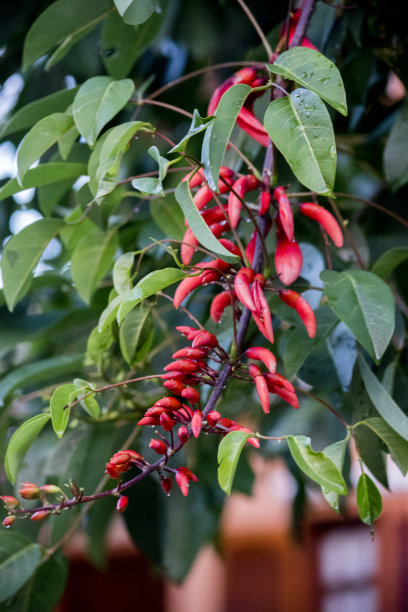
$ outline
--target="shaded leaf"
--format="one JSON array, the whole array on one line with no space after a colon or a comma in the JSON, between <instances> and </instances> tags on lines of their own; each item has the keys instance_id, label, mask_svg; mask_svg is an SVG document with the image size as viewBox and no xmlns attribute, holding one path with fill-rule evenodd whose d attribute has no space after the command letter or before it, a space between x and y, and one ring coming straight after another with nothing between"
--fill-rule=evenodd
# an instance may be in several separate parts
<instances>
[{"instance_id":1,"label":"shaded leaf","mask_svg":"<svg viewBox=\"0 0 408 612\"><path fill-rule=\"evenodd\" d=\"M149 205L150 215L158 227L163 233L164 236L173 238L180 241L183 237L186 230L184 223L184 216L182 210L175 200L172 194L168 194L165 198L158 198L150 201Z\"/></svg>"},{"instance_id":2,"label":"shaded leaf","mask_svg":"<svg viewBox=\"0 0 408 612\"><path fill-rule=\"evenodd\" d=\"M378 518L382 510L382 498L377 488L374 483L367 474L361 474L357 486L357 504L360 518L365 524L372 525L374 521Z\"/></svg>"},{"instance_id":3,"label":"shaded leaf","mask_svg":"<svg viewBox=\"0 0 408 612\"><path fill-rule=\"evenodd\" d=\"M336 168L336 148L332 123L326 107L317 94L305 89L297 89L289 95L272 101L266 111L264 119L264 125L271 139L284 157L299 181L311 190L328 196L333 190Z\"/></svg>"},{"instance_id":4,"label":"shaded leaf","mask_svg":"<svg viewBox=\"0 0 408 612\"><path fill-rule=\"evenodd\" d=\"M160 0L114 0L115 5L120 15L127 24L136 25L144 23L152 14L154 12L160 13L162 10Z\"/></svg>"},{"instance_id":5,"label":"shaded leaf","mask_svg":"<svg viewBox=\"0 0 408 612\"><path fill-rule=\"evenodd\" d=\"M231 87L222 95L217 108L214 122L210 126L205 133L202 146L201 159L204 169L205 176L211 189L218 192L218 182L220 170L229 139L239 113L250 91L250 87L244 84L238 84Z\"/></svg>"},{"instance_id":6,"label":"shaded leaf","mask_svg":"<svg viewBox=\"0 0 408 612\"><path fill-rule=\"evenodd\" d=\"M371 269L371 272L375 274L384 280L386 280L398 265L408 258L408 247L395 247L388 250L384 253L376 260Z\"/></svg>"},{"instance_id":7,"label":"shaded leaf","mask_svg":"<svg viewBox=\"0 0 408 612\"><path fill-rule=\"evenodd\" d=\"M130 79L114 80L110 77L106 76L96 76L89 79L81 85L74 99L73 106L73 116L77 127L80 133L90 146L94 145L99 134L102 129L123 107L127 103L133 92L134 88L134 84Z\"/></svg>"},{"instance_id":8,"label":"shaded leaf","mask_svg":"<svg viewBox=\"0 0 408 612\"><path fill-rule=\"evenodd\" d=\"M285 78L294 81L300 85L311 90L345 116L347 115L347 108L346 95L342 79L340 73L335 64L318 51L314 49L303 47L293 47L278 56L273 64L267 64L268 70Z\"/></svg>"},{"instance_id":9,"label":"shaded leaf","mask_svg":"<svg viewBox=\"0 0 408 612\"><path fill-rule=\"evenodd\" d=\"M0 532L0 602L5 601L27 582L30 577L35 571L41 559L41 549L38 544L32 543L30 539L20 533Z\"/></svg>"},{"instance_id":10,"label":"shaded leaf","mask_svg":"<svg viewBox=\"0 0 408 612\"><path fill-rule=\"evenodd\" d=\"M373 359L378 361L386 350L393 333L395 321L395 305L393 296L388 285L375 275L369 272L358 270L347 270L342 272L328 271L322 272L320 276L325 284L324 292L328 300L329 305L339 318L347 325L358 341L367 351Z\"/></svg>"},{"instance_id":11,"label":"shaded leaf","mask_svg":"<svg viewBox=\"0 0 408 612\"><path fill-rule=\"evenodd\" d=\"M6 473L10 482L14 483L19 469L24 458L28 450L37 437L44 426L51 418L51 414L38 414L24 422L14 433L11 438L8 445L4 463Z\"/></svg>"},{"instance_id":12,"label":"shaded leaf","mask_svg":"<svg viewBox=\"0 0 408 612\"><path fill-rule=\"evenodd\" d=\"M115 262L113 269L113 283L114 287L118 294L128 290L132 289L131 275L135 257L133 253L129 252L121 255Z\"/></svg>"},{"instance_id":13,"label":"shaded leaf","mask_svg":"<svg viewBox=\"0 0 408 612\"><path fill-rule=\"evenodd\" d=\"M87 173L87 168L86 164L69 162L49 162L51 163L42 164L27 171L21 185L19 183L16 178L11 179L6 182L0 190L0 201L14 194L29 188L42 186L70 178L76 178Z\"/></svg>"},{"instance_id":14,"label":"shaded leaf","mask_svg":"<svg viewBox=\"0 0 408 612\"><path fill-rule=\"evenodd\" d=\"M175 192L175 196L184 214L186 220L190 228L195 236L203 246L214 253L224 261L232 263L239 263L240 260L238 256L234 255L223 246L214 235L198 210L193 200L189 186L188 181L179 183Z\"/></svg>"},{"instance_id":15,"label":"shaded leaf","mask_svg":"<svg viewBox=\"0 0 408 612\"><path fill-rule=\"evenodd\" d=\"M218 481L220 486L224 492L230 495L235 474L239 458L246 442L252 435L241 431L235 431L227 434L221 442L218 448Z\"/></svg>"},{"instance_id":16,"label":"shaded leaf","mask_svg":"<svg viewBox=\"0 0 408 612\"><path fill-rule=\"evenodd\" d=\"M395 191L406 183L408 179L408 102L406 100L398 113L394 124L388 137L384 150L384 170L386 179Z\"/></svg>"},{"instance_id":17,"label":"shaded leaf","mask_svg":"<svg viewBox=\"0 0 408 612\"><path fill-rule=\"evenodd\" d=\"M373 430L366 427L357 427L354 431L354 436L358 446L359 454L364 463L373 475L385 488L389 489L385 447L382 441Z\"/></svg>"},{"instance_id":18,"label":"shaded leaf","mask_svg":"<svg viewBox=\"0 0 408 612\"><path fill-rule=\"evenodd\" d=\"M191 138L207 129L214 121L214 117L201 117L197 109L194 109L192 121L187 134L181 139L179 143L172 148L168 153L173 153L178 152L185 153L187 145L190 139Z\"/></svg>"},{"instance_id":19,"label":"shaded leaf","mask_svg":"<svg viewBox=\"0 0 408 612\"><path fill-rule=\"evenodd\" d=\"M61 219L41 219L24 228L22 231L12 237L7 243L4 249L1 260L1 270L4 284L3 291L9 310L12 311L17 302L27 293L32 281L32 273L38 262L45 248L53 237L55 236L64 223Z\"/></svg>"},{"instance_id":20,"label":"shaded leaf","mask_svg":"<svg viewBox=\"0 0 408 612\"><path fill-rule=\"evenodd\" d=\"M336 442L328 446L323 450L323 454L331 459L341 474L343 468L345 454L345 451L348 443L348 438ZM335 512L339 513L339 498L338 494L322 486L322 493L326 500L330 506Z\"/></svg>"},{"instance_id":21,"label":"shaded leaf","mask_svg":"<svg viewBox=\"0 0 408 612\"><path fill-rule=\"evenodd\" d=\"M50 408L53 428L57 436L61 438L67 426L70 414L70 408L65 406L72 401L72 397L76 390L76 386L73 384L64 384L56 389L53 394L50 401Z\"/></svg>"},{"instance_id":22,"label":"shaded leaf","mask_svg":"<svg viewBox=\"0 0 408 612\"><path fill-rule=\"evenodd\" d=\"M149 326L150 308L142 305L139 307L131 311L125 318L120 326L119 335L120 346L122 354L125 360L129 365L133 365L137 351L140 349L151 329L151 324Z\"/></svg>"},{"instance_id":23,"label":"shaded leaf","mask_svg":"<svg viewBox=\"0 0 408 612\"><path fill-rule=\"evenodd\" d=\"M341 473L331 458L327 456L322 452L316 452L312 450L310 438L305 436L287 436L290 453L300 469L310 478L328 490L341 495L347 495L347 486Z\"/></svg>"},{"instance_id":24,"label":"shaded leaf","mask_svg":"<svg viewBox=\"0 0 408 612\"><path fill-rule=\"evenodd\" d=\"M373 417L356 424L356 433L363 426L372 430L382 441L388 448L388 450L393 460L399 468L404 476L408 471L408 442L403 438L388 425L385 420L379 417Z\"/></svg>"}]
</instances>

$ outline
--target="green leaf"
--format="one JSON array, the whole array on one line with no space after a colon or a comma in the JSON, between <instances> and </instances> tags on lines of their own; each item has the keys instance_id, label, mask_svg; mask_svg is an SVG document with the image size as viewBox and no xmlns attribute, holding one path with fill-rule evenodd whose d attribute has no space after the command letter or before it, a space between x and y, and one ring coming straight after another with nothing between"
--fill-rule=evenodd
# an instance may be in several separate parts
<instances>
[{"instance_id":1,"label":"green leaf","mask_svg":"<svg viewBox=\"0 0 408 612\"><path fill-rule=\"evenodd\" d=\"M43 563L38 566L34 573L25 585L13 600L12 604L7 607L7 612L49 612L53 612L62 596L67 578L68 572L68 559L61 554L57 553Z\"/></svg>"},{"instance_id":2,"label":"green leaf","mask_svg":"<svg viewBox=\"0 0 408 612\"><path fill-rule=\"evenodd\" d=\"M301 470L314 481L329 491L332 491L337 494L347 495L347 486L341 473L331 458L327 456L322 452L316 452L312 450L310 438L305 436L288 436L288 441L289 449L293 458Z\"/></svg>"},{"instance_id":3,"label":"green leaf","mask_svg":"<svg viewBox=\"0 0 408 612\"><path fill-rule=\"evenodd\" d=\"M153 12L161 12L162 10L160 0L113 0L118 11L125 23L132 25L136 25L144 23L151 16Z\"/></svg>"},{"instance_id":4,"label":"green leaf","mask_svg":"<svg viewBox=\"0 0 408 612\"><path fill-rule=\"evenodd\" d=\"M73 116L77 127L80 133L89 145L93 146L100 132L107 123L125 106L132 94L134 89L134 83L129 79L125 79L116 81L107 76L95 76L87 80L79 89L74 99L73 106Z\"/></svg>"},{"instance_id":5,"label":"green leaf","mask_svg":"<svg viewBox=\"0 0 408 612\"><path fill-rule=\"evenodd\" d=\"M167 170L170 164L169 160L161 156L157 146L153 146L148 149L148 154L158 163L159 171L158 178L147 177L145 178L140 178L132 180L132 186L144 194L159 195L163 193L163 189L162 182L167 174Z\"/></svg>"},{"instance_id":6,"label":"green leaf","mask_svg":"<svg viewBox=\"0 0 408 612\"><path fill-rule=\"evenodd\" d=\"M72 39L78 40L92 29L113 10L112 1L108 0L71 0L58 0L53 3L39 16L31 27L25 39L23 53L23 70L54 48L58 45L68 52ZM59 58L63 58L63 54L60 50Z\"/></svg>"},{"instance_id":7,"label":"green leaf","mask_svg":"<svg viewBox=\"0 0 408 612\"><path fill-rule=\"evenodd\" d=\"M372 525L374 521L378 518L382 510L382 498L377 488L374 483L369 477L368 475L363 473L360 477L357 486L357 504L360 518L365 524Z\"/></svg>"},{"instance_id":8,"label":"green leaf","mask_svg":"<svg viewBox=\"0 0 408 612\"><path fill-rule=\"evenodd\" d=\"M119 294L132 289L131 275L134 262L135 258L134 254L130 252L122 254L115 262L113 269L113 283L114 287L118 294Z\"/></svg>"},{"instance_id":9,"label":"green leaf","mask_svg":"<svg viewBox=\"0 0 408 612\"><path fill-rule=\"evenodd\" d=\"M17 389L23 389L34 383L41 383L46 381L50 383L51 379L65 377L71 373L76 372L81 369L84 356L78 352L73 354L67 354L55 357L51 357L21 366L15 368L0 381L0 403L3 403L6 397Z\"/></svg>"},{"instance_id":10,"label":"green leaf","mask_svg":"<svg viewBox=\"0 0 408 612\"><path fill-rule=\"evenodd\" d=\"M4 184L0 190L0 201L14 194L29 188L46 185L70 178L76 178L87 173L87 164L67 162L49 162L51 163L42 164L27 171L21 185L19 183L16 178L10 179Z\"/></svg>"},{"instance_id":11,"label":"green leaf","mask_svg":"<svg viewBox=\"0 0 408 612\"><path fill-rule=\"evenodd\" d=\"M272 101L266 111L264 119L264 125L271 139L284 157L295 175L300 182L311 190L324 195L330 195L333 189L336 169L336 148L332 123L326 106L314 92L304 89L297 89L289 95Z\"/></svg>"},{"instance_id":12,"label":"green leaf","mask_svg":"<svg viewBox=\"0 0 408 612\"><path fill-rule=\"evenodd\" d=\"M404 476L408 473L408 442L390 427L382 417L373 417L359 423L355 424L356 434L363 425L373 431L383 442L388 448L388 450L395 464L397 465Z\"/></svg>"},{"instance_id":13,"label":"green leaf","mask_svg":"<svg viewBox=\"0 0 408 612\"><path fill-rule=\"evenodd\" d=\"M89 160L88 169L90 177L90 188L93 195L97 198L101 197L109 193L116 187L119 176L120 164L123 156L129 147L131 141L136 132L140 130L147 132L153 131L153 125L139 121L131 121L112 128L106 132L98 143L91 155Z\"/></svg>"},{"instance_id":14,"label":"green leaf","mask_svg":"<svg viewBox=\"0 0 408 612\"><path fill-rule=\"evenodd\" d=\"M239 263L240 259L225 248L214 235L198 210L193 200L189 186L188 181L180 182L176 189L175 194L176 199L182 210L189 226L195 236L203 246L214 253L224 261L231 263Z\"/></svg>"},{"instance_id":15,"label":"green leaf","mask_svg":"<svg viewBox=\"0 0 408 612\"><path fill-rule=\"evenodd\" d=\"M408 103L407 98L399 111L393 126L388 137L384 150L384 170L386 179L390 184L394 191L403 186L408 181Z\"/></svg>"},{"instance_id":16,"label":"green leaf","mask_svg":"<svg viewBox=\"0 0 408 612\"><path fill-rule=\"evenodd\" d=\"M279 55L273 64L267 64L268 70L285 78L296 82L303 87L311 90L328 103L343 115L347 116L347 108L346 95L342 79L339 71L333 62L332 62L318 51L314 49L303 47L294 47Z\"/></svg>"},{"instance_id":17,"label":"green leaf","mask_svg":"<svg viewBox=\"0 0 408 612\"><path fill-rule=\"evenodd\" d=\"M40 259L42 253L47 245L63 225L63 221L56 219L41 219L31 224L15 235L8 241L4 249L1 260L1 270L4 284L3 291L9 310L12 311L17 302L27 293L31 284L33 271Z\"/></svg>"},{"instance_id":18,"label":"green leaf","mask_svg":"<svg viewBox=\"0 0 408 612\"><path fill-rule=\"evenodd\" d=\"M25 174L32 164L36 161L70 129L73 125L73 120L72 116L61 113L54 113L43 118L31 128L20 144L17 154L18 180L21 186Z\"/></svg>"},{"instance_id":19,"label":"green leaf","mask_svg":"<svg viewBox=\"0 0 408 612\"><path fill-rule=\"evenodd\" d=\"M359 453L360 457L372 474L385 488L389 488L387 469L387 461L386 448L381 440L372 429L365 427L358 427L354 429L354 435Z\"/></svg>"},{"instance_id":20,"label":"green leaf","mask_svg":"<svg viewBox=\"0 0 408 612\"><path fill-rule=\"evenodd\" d=\"M165 198L158 198L150 201L150 215L165 237L170 237L177 240L181 240L183 237L186 230L186 227L184 223L184 214L172 194L168 194Z\"/></svg>"},{"instance_id":21,"label":"green leaf","mask_svg":"<svg viewBox=\"0 0 408 612\"><path fill-rule=\"evenodd\" d=\"M214 121L214 117L201 117L197 109L194 109L192 121L189 129L187 134L183 137L181 141L170 150L169 153L173 153L178 152L183 153L186 151L187 145L190 139L191 138L207 129Z\"/></svg>"},{"instance_id":22,"label":"green leaf","mask_svg":"<svg viewBox=\"0 0 408 612\"><path fill-rule=\"evenodd\" d=\"M394 298L388 285L374 274L366 271L356 270L347 270L342 272L328 271L322 272L320 276L325 284L324 292L330 306L335 313L349 328L359 342L374 360L378 361L386 350L393 333L395 321L395 307Z\"/></svg>"},{"instance_id":23,"label":"green leaf","mask_svg":"<svg viewBox=\"0 0 408 612\"><path fill-rule=\"evenodd\" d=\"M72 124L72 127L67 130L58 140L58 149L61 156L63 160L67 160L75 142L78 138L79 132L76 126Z\"/></svg>"},{"instance_id":24,"label":"green leaf","mask_svg":"<svg viewBox=\"0 0 408 612\"><path fill-rule=\"evenodd\" d=\"M32 543L30 539L20 533L2 532L0 535L0 602L5 601L27 582L30 577L35 571L40 562L41 556L41 548L37 543Z\"/></svg>"},{"instance_id":25,"label":"green leaf","mask_svg":"<svg viewBox=\"0 0 408 612\"><path fill-rule=\"evenodd\" d=\"M53 394L50 401L50 408L53 428L56 434L60 438L63 436L69 420L70 412L70 408L64 408L72 401L71 396L76 390L76 386L73 384L64 384L56 389Z\"/></svg>"},{"instance_id":26,"label":"green leaf","mask_svg":"<svg viewBox=\"0 0 408 612\"><path fill-rule=\"evenodd\" d=\"M323 455L330 458L341 474L342 473L346 446L347 448L348 438L336 442L328 446L323 450ZM339 513L339 497L337 493L322 486L322 493L328 503L333 510L337 513Z\"/></svg>"},{"instance_id":27,"label":"green leaf","mask_svg":"<svg viewBox=\"0 0 408 612\"><path fill-rule=\"evenodd\" d=\"M141 347L146 339L151 329L151 325L148 325L151 309L142 305L139 307L131 311L126 317L120 327L119 334L120 349L125 360L129 365L133 365L137 352Z\"/></svg>"},{"instance_id":28,"label":"green leaf","mask_svg":"<svg viewBox=\"0 0 408 612\"><path fill-rule=\"evenodd\" d=\"M229 139L239 113L250 91L250 86L243 84L238 84L231 87L222 95L216 111L215 120L206 131L204 137L202 146L201 159L204 169L205 176L211 189L218 192L218 182L220 170Z\"/></svg>"},{"instance_id":29,"label":"green leaf","mask_svg":"<svg viewBox=\"0 0 408 612\"><path fill-rule=\"evenodd\" d=\"M408 441L408 418L395 402L370 369L363 357L359 354L358 360L360 371L367 393L378 412L390 427L401 436L404 440Z\"/></svg>"},{"instance_id":30,"label":"green leaf","mask_svg":"<svg viewBox=\"0 0 408 612\"><path fill-rule=\"evenodd\" d=\"M246 442L252 435L241 431L235 431L227 434L220 443L218 450L218 481L221 488L228 495L230 495L234 478L239 458Z\"/></svg>"},{"instance_id":31,"label":"green leaf","mask_svg":"<svg viewBox=\"0 0 408 612\"><path fill-rule=\"evenodd\" d=\"M117 229L115 228L106 233L99 231L83 237L73 252L71 262L71 267L72 277L78 292L81 297L86 303L90 303L91 298L99 283L110 269L118 244Z\"/></svg>"},{"instance_id":32,"label":"green leaf","mask_svg":"<svg viewBox=\"0 0 408 612\"><path fill-rule=\"evenodd\" d=\"M51 414L38 414L26 421L15 431L10 440L7 449L4 463L6 474L9 480L14 484L19 469L29 448L38 436L43 427L51 418Z\"/></svg>"},{"instance_id":33,"label":"green leaf","mask_svg":"<svg viewBox=\"0 0 408 612\"><path fill-rule=\"evenodd\" d=\"M104 21L102 27L102 61L109 75L116 79L121 79L126 77L132 68L137 58L141 55L151 42L158 32L165 16L165 10L159 14L154 12L151 16L143 25L137 26L129 25L125 23L117 12L110 14Z\"/></svg>"},{"instance_id":34,"label":"green leaf","mask_svg":"<svg viewBox=\"0 0 408 612\"><path fill-rule=\"evenodd\" d=\"M65 112L68 106L71 104L78 89L78 86L68 89L63 89L43 97L28 104L16 111L3 126L0 132L0 138L2 139L11 134L30 128L35 124L45 117L54 113Z\"/></svg>"},{"instance_id":35,"label":"green leaf","mask_svg":"<svg viewBox=\"0 0 408 612\"><path fill-rule=\"evenodd\" d=\"M395 247L388 250L384 253L376 260L371 269L371 272L375 274L384 280L386 280L394 270L400 263L408 258L408 247Z\"/></svg>"}]
</instances>

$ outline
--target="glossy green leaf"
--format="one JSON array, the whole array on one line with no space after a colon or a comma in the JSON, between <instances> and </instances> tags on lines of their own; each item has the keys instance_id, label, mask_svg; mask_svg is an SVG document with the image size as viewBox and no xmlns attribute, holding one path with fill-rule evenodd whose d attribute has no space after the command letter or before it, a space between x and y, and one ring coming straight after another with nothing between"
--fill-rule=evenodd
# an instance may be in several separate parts
<instances>
[{"instance_id":1,"label":"glossy green leaf","mask_svg":"<svg viewBox=\"0 0 408 612\"><path fill-rule=\"evenodd\" d=\"M66 377L68 375L81 369L84 356L78 352L73 354L67 354L40 360L14 368L8 375L4 376L0 382L0 404L15 390L23 389L34 383L41 383L46 382L50 383L51 379Z\"/></svg>"},{"instance_id":2,"label":"glossy green leaf","mask_svg":"<svg viewBox=\"0 0 408 612\"><path fill-rule=\"evenodd\" d=\"M378 361L386 350L393 333L395 321L395 302L390 289L386 283L370 272L352 269L341 272L329 271L322 272L320 276L325 284L324 292L330 306L335 313L349 328L359 342L374 360Z\"/></svg>"},{"instance_id":3,"label":"glossy green leaf","mask_svg":"<svg viewBox=\"0 0 408 612\"><path fill-rule=\"evenodd\" d=\"M78 244L72 254L71 267L72 277L78 292L81 297L86 303L90 302L91 298L99 283L110 269L118 244L117 230L114 229L106 233L100 232L96 232L83 238Z\"/></svg>"},{"instance_id":4,"label":"glossy green leaf","mask_svg":"<svg viewBox=\"0 0 408 612\"><path fill-rule=\"evenodd\" d=\"M323 454L331 459L341 474L343 468L346 447L349 440L345 439L334 443L328 446L323 450ZM339 497L337 493L322 486L322 491L323 495L330 506L335 512L339 513Z\"/></svg>"},{"instance_id":5,"label":"glossy green leaf","mask_svg":"<svg viewBox=\"0 0 408 612\"><path fill-rule=\"evenodd\" d=\"M378 518L382 510L382 498L377 488L374 483L367 474L363 473L360 477L357 486L357 504L360 518L365 524L372 525L374 521Z\"/></svg>"},{"instance_id":6,"label":"glossy green leaf","mask_svg":"<svg viewBox=\"0 0 408 612\"><path fill-rule=\"evenodd\" d=\"M250 86L243 84L238 84L231 87L222 95L217 108L214 121L206 131L204 137L202 146L201 159L204 168L204 172L210 188L218 193L218 182L220 170L229 139L239 113L250 91Z\"/></svg>"},{"instance_id":7,"label":"glossy green leaf","mask_svg":"<svg viewBox=\"0 0 408 612\"><path fill-rule=\"evenodd\" d=\"M132 290L132 285L131 278L132 270L135 259L134 253L125 253L119 256L119 257L115 262L113 269L113 283L114 287L118 294L128 290Z\"/></svg>"},{"instance_id":8,"label":"glossy green leaf","mask_svg":"<svg viewBox=\"0 0 408 612\"><path fill-rule=\"evenodd\" d=\"M14 483L19 469L29 448L36 439L44 426L51 418L51 414L38 414L24 422L20 426L14 433L11 438L8 445L4 463L6 474L10 482Z\"/></svg>"},{"instance_id":9,"label":"glossy green leaf","mask_svg":"<svg viewBox=\"0 0 408 612\"><path fill-rule=\"evenodd\" d=\"M305 89L297 89L289 95L272 101L266 111L264 119L264 125L271 139L284 157L299 181L311 190L324 195L330 195L333 189L336 170L336 148L332 123L326 107L317 94Z\"/></svg>"},{"instance_id":10,"label":"glossy green leaf","mask_svg":"<svg viewBox=\"0 0 408 612\"><path fill-rule=\"evenodd\" d=\"M376 260L371 269L371 272L375 274L384 280L386 280L398 265L408 258L408 247L395 247L388 250L384 253Z\"/></svg>"},{"instance_id":11,"label":"glossy green leaf","mask_svg":"<svg viewBox=\"0 0 408 612\"><path fill-rule=\"evenodd\" d=\"M408 181L408 102L406 99L404 103L400 108L393 126L388 137L384 150L384 170L386 179L394 190L396 190L403 186Z\"/></svg>"},{"instance_id":12,"label":"glossy green leaf","mask_svg":"<svg viewBox=\"0 0 408 612\"><path fill-rule=\"evenodd\" d=\"M67 160L74 144L79 136L79 132L76 126L72 124L72 127L67 130L58 140L58 149L61 156L63 160Z\"/></svg>"},{"instance_id":13,"label":"glossy green leaf","mask_svg":"<svg viewBox=\"0 0 408 612\"><path fill-rule=\"evenodd\" d=\"M187 181L179 183L174 194L183 212L189 226L193 233L199 241L201 245L214 253L224 261L232 263L239 263L239 257L235 256L223 246L214 235L196 207L192 197L188 182Z\"/></svg>"},{"instance_id":14,"label":"glossy green leaf","mask_svg":"<svg viewBox=\"0 0 408 612\"><path fill-rule=\"evenodd\" d=\"M56 389L53 394L50 401L50 408L53 428L56 434L60 438L63 436L69 420L70 412L70 408L65 406L70 403L73 393L75 393L76 387L74 384L64 384Z\"/></svg>"},{"instance_id":15,"label":"glossy green leaf","mask_svg":"<svg viewBox=\"0 0 408 612\"><path fill-rule=\"evenodd\" d=\"M41 547L22 534L2 531L0 534L0 603L6 600L10 597L20 588L25 584L35 571L41 560Z\"/></svg>"},{"instance_id":16,"label":"glossy green leaf","mask_svg":"<svg viewBox=\"0 0 408 612\"><path fill-rule=\"evenodd\" d=\"M63 89L38 99L26 105L21 108L9 118L3 126L0 132L0 138L2 139L11 134L30 128L35 124L45 117L54 113L64 113L73 100L78 89L78 86L68 89Z\"/></svg>"},{"instance_id":17,"label":"glossy green leaf","mask_svg":"<svg viewBox=\"0 0 408 612\"><path fill-rule=\"evenodd\" d=\"M372 417L355 425L356 433L363 428L368 428L376 434L388 448L388 450L394 462L399 468L403 475L406 475L408 471L408 441L403 438L387 424L383 418L379 417Z\"/></svg>"},{"instance_id":18,"label":"glossy green leaf","mask_svg":"<svg viewBox=\"0 0 408 612\"><path fill-rule=\"evenodd\" d=\"M136 25L144 23L155 11L161 13L162 9L160 0L113 0L118 11L125 23L132 25Z\"/></svg>"},{"instance_id":19,"label":"glossy green leaf","mask_svg":"<svg viewBox=\"0 0 408 612\"><path fill-rule=\"evenodd\" d=\"M58 219L41 219L31 224L15 235L8 241L4 249L1 260L1 270L4 284L3 291L9 310L13 310L15 305L28 291L32 281L32 273L38 262L46 246L62 226L64 222Z\"/></svg>"},{"instance_id":20,"label":"glossy green leaf","mask_svg":"<svg viewBox=\"0 0 408 612\"><path fill-rule=\"evenodd\" d=\"M239 458L246 442L252 435L242 431L235 431L227 434L221 442L218 448L218 481L221 489L230 496L235 473Z\"/></svg>"},{"instance_id":21,"label":"glossy green leaf","mask_svg":"<svg viewBox=\"0 0 408 612\"><path fill-rule=\"evenodd\" d=\"M395 402L374 374L370 369L363 357L359 354L358 361L361 374L367 393L378 412L390 427L401 436L404 440L408 441L408 417Z\"/></svg>"},{"instance_id":22,"label":"glossy green leaf","mask_svg":"<svg viewBox=\"0 0 408 612\"><path fill-rule=\"evenodd\" d=\"M388 490L389 486L387 468L387 459L386 448L381 440L372 429L365 427L358 427L354 429L354 437L357 445L359 456L375 478L379 482Z\"/></svg>"},{"instance_id":23,"label":"glossy green leaf","mask_svg":"<svg viewBox=\"0 0 408 612\"><path fill-rule=\"evenodd\" d=\"M317 452L312 449L310 438L305 436L287 436L290 453L300 469L311 479L329 491L342 495L347 495L347 486L341 473L331 458L327 456L322 452Z\"/></svg>"},{"instance_id":24,"label":"glossy green leaf","mask_svg":"<svg viewBox=\"0 0 408 612\"><path fill-rule=\"evenodd\" d=\"M45 9L31 26L25 39L23 53L23 70L54 48L58 45L68 51L72 39L78 40L92 29L113 10L112 0L75 0L57 0ZM63 58L62 51L58 57Z\"/></svg>"},{"instance_id":25,"label":"glossy green leaf","mask_svg":"<svg viewBox=\"0 0 408 612\"><path fill-rule=\"evenodd\" d=\"M108 122L125 106L132 94L134 89L134 84L130 79L114 80L110 77L106 76L95 76L87 80L79 89L74 99L73 106L73 116L77 127L80 133L90 146L94 145L99 133Z\"/></svg>"},{"instance_id":26,"label":"glossy green leaf","mask_svg":"<svg viewBox=\"0 0 408 612\"><path fill-rule=\"evenodd\" d=\"M151 329L151 325L148 325L151 309L142 305L136 309L133 309L125 318L120 326L119 335L120 348L125 361L132 366L137 352L141 347Z\"/></svg>"},{"instance_id":27,"label":"glossy green leaf","mask_svg":"<svg viewBox=\"0 0 408 612\"><path fill-rule=\"evenodd\" d=\"M30 166L36 161L68 131L73 125L73 120L72 116L62 113L54 113L43 118L31 128L20 144L17 155L18 180L21 186L25 175Z\"/></svg>"},{"instance_id":28,"label":"glossy green leaf","mask_svg":"<svg viewBox=\"0 0 408 612\"><path fill-rule=\"evenodd\" d=\"M169 152L170 153L180 152L183 153L186 151L187 144L191 138L207 129L214 121L214 117L201 117L197 109L194 109L192 121L188 131L186 135L180 140L178 144L173 147Z\"/></svg>"},{"instance_id":29,"label":"glossy green leaf","mask_svg":"<svg viewBox=\"0 0 408 612\"><path fill-rule=\"evenodd\" d=\"M148 154L157 162L159 171L158 172L158 178L151 177L139 178L132 180L132 186L143 194L154 195L159 195L163 193L163 189L162 182L167 174L167 170L170 164L169 160L161 156L157 146L153 146L148 149Z\"/></svg>"},{"instance_id":30,"label":"glossy green leaf","mask_svg":"<svg viewBox=\"0 0 408 612\"><path fill-rule=\"evenodd\" d=\"M7 181L0 190L0 201L28 188L37 187L54 183L70 178L76 178L87 173L87 168L86 164L69 162L49 162L51 163L42 164L27 171L21 184L14 178Z\"/></svg>"},{"instance_id":31,"label":"glossy green leaf","mask_svg":"<svg viewBox=\"0 0 408 612\"><path fill-rule=\"evenodd\" d=\"M347 108L346 95L342 79L340 73L335 64L323 55L317 50L305 47L293 47L278 56L273 64L267 64L267 68L272 72L280 75L285 79L292 80L304 87L311 90L328 103L343 115L347 116Z\"/></svg>"},{"instance_id":32,"label":"glossy green leaf","mask_svg":"<svg viewBox=\"0 0 408 612\"><path fill-rule=\"evenodd\" d=\"M178 240L182 239L186 230L186 227L184 223L184 215L180 207L172 194L168 194L165 198L158 198L150 201L149 206L150 214L155 223L162 232L164 236Z\"/></svg>"}]
</instances>

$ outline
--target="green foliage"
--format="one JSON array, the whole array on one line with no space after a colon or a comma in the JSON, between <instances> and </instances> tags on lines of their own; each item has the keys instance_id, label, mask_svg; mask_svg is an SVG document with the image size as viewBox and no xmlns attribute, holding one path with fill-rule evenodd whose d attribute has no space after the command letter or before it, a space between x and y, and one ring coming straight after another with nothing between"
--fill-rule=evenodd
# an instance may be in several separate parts
<instances>
[{"instance_id":1,"label":"green foliage","mask_svg":"<svg viewBox=\"0 0 408 612\"><path fill-rule=\"evenodd\" d=\"M241 431L236 431L228 434L220 443L218 451L218 461L219 465L218 472L218 480L221 488L229 495L230 495L235 474L240 456L245 444L251 435Z\"/></svg>"},{"instance_id":2,"label":"green foliage","mask_svg":"<svg viewBox=\"0 0 408 612\"><path fill-rule=\"evenodd\" d=\"M31 542L29 538L20 534L13 534L9 532L1 532L0 537L0 602L3 602L16 592L21 586L25 584L34 573L41 559L41 549L39 545Z\"/></svg>"},{"instance_id":3,"label":"green foliage","mask_svg":"<svg viewBox=\"0 0 408 612\"><path fill-rule=\"evenodd\" d=\"M26 454L29 448L37 437L44 426L50 419L50 414L38 414L25 421L14 433L10 440L5 458L5 469L7 476L12 483L15 482L17 473Z\"/></svg>"}]
</instances>

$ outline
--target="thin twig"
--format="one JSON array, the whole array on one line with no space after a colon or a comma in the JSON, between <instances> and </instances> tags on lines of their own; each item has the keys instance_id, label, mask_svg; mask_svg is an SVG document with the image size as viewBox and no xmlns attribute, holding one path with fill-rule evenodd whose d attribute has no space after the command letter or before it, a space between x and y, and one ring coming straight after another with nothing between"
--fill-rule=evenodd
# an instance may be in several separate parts
<instances>
[{"instance_id":1,"label":"thin twig","mask_svg":"<svg viewBox=\"0 0 408 612\"><path fill-rule=\"evenodd\" d=\"M259 24L252 13L249 8L243 0L237 0L241 7L244 11L252 24L258 35L264 47L267 54L269 60L274 55L268 41L265 36Z\"/></svg>"}]
</instances>

